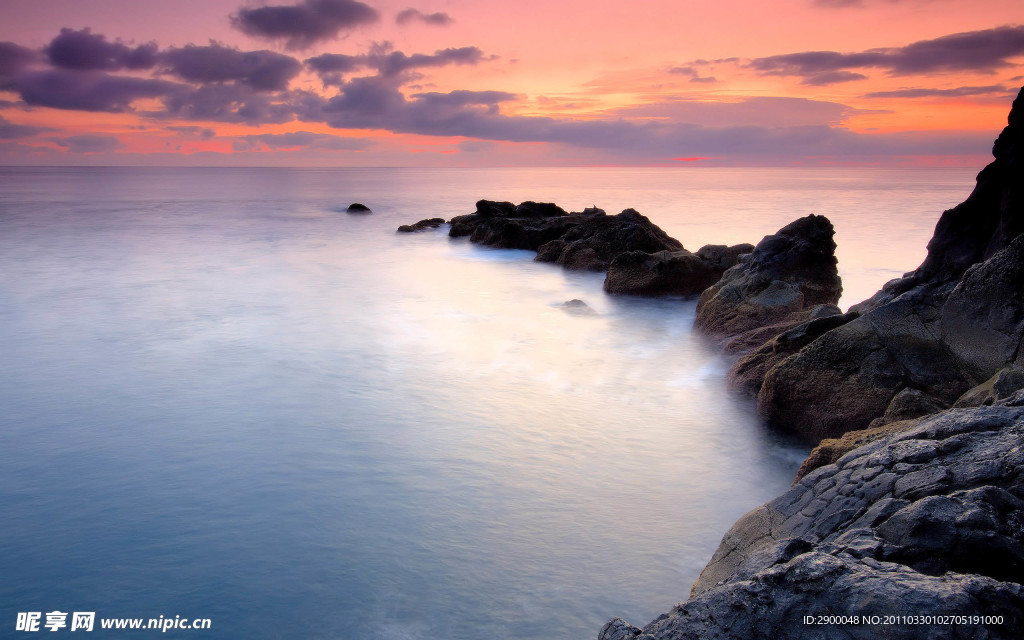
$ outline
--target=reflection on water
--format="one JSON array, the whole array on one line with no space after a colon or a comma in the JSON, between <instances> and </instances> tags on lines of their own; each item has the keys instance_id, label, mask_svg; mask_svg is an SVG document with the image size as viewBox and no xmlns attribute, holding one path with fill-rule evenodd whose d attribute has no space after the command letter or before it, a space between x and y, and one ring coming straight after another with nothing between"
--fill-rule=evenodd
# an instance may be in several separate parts
<instances>
[{"instance_id":1,"label":"reflection on water","mask_svg":"<svg viewBox=\"0 0 1024 640\"><path fill-rule=\"evenodd\" d=\"M915 266L939 209L959 200L963 176L952 173L588 171L5 169L0 171L0 348L6 371L0 378L0 520L0 619L11 621L18 611L96 610L98 616L208 616L226 635L254 638L588 638L613 614L643 622L682 599L723 533L740 514L786 489L804 451L763 430L746 402L727 395L722 383L728 363L691 334L693 301L606 297L599 276L532 262L530 252L486 250L435 232L395 236L397 224L466 212L478 197L551 200L578 210L595 202L612 211L633 205L693 249L707 242L752 241L813 210L836 220L846 288L867 296L892 274ZM368 202L375 215L351 216L336 212L350 201ZM574 297L586 301L594 315L569 314L558 305Z\"/></svg>"}]
</instances>

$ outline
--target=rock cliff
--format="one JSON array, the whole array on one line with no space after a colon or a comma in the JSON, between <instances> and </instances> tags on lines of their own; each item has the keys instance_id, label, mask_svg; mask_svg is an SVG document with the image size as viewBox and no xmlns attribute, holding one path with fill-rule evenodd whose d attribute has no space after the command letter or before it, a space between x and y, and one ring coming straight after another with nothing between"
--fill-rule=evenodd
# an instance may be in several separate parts
<instances>
[{"instance_id":1,"label":"rock cliff","mask_svg":"<svg viewBox=\"0 0 1024 640\"><path fill-rule=\"evenodd\" d=\"M787 493L744 516L733 526L691 590L691 598L641 629L615 618L599 633L599 640L718 640L844 638L1016 639L1024 625L1024 400L1023 392L998 406L947 411L922 421L917 427L870 443L805 476ZM934 616L938 615L997 616L998 622L945 622L923 624L884 620L890 616ZM869 616L879 616L878 622L864 623Z\"/></svg>"},{"instance_id":2,"label":"rock cliff","mask_svg":"<svg viewBox=\"0 0 1024 640\"><path fill-rule=\"evenodd\" d=\"M858 317L825 333L766 371L758 396L758 411L773 425L819 439L866 427L885 414L902 391L912 389L929 398L929 404L949 408L963 395L1004 368L1021 365L1020 345L1024 335L1024 226L1024 90L1013 103L1007 126L993 145L994 161L979 173L975 189L966 201L942 214L928 248L928 256L917 270L888 284L875 296L851 309Z\"/></svg>"}]
</instances>

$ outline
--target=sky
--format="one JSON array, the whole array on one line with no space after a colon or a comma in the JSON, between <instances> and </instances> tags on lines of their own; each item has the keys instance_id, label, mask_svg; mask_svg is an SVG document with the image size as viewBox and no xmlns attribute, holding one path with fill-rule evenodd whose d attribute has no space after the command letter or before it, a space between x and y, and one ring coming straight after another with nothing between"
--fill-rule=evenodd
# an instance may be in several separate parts
<instances>
[{"instance_id":1,"label":"sky","mask_svg":"<svg viewBox=\"0 0 1024 640\"><path fill-rule=\"evenodd\" d=\"M469 0L0 0L0 165L331 166L979 166L989 161L991 146L1024 79L1024 4L1019 0L552 0L485 1Z\"/></svg>"}]
</instances>

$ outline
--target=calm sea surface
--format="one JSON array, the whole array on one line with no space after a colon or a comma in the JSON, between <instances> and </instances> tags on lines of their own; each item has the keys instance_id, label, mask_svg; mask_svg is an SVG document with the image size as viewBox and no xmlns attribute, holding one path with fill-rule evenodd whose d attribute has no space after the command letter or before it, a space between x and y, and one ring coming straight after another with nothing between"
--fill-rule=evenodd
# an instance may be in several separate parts
<instances>
[{"instance_id":1,"label":"calm sea surface","mask_svg":"<svg viewBox=\"0 0 1024 640\"><path fill-rule=\"evenodd\" d=\"M835 224L847 307L920 262L938 215L970 193L974 171L623 169L531 170L0 168L0 628L14 634L17 613L92 611L102 617L210 618L213 630L168 632L173 638L587 639L612 615L643 623L682 599L728 527L744 512L784 491L806 451L763 429L747 404L724 390L727 362L691 334L695 302L607 297L601 276L533 262L529 252L479 248L439 232L395 235L398 224L471 212L477 198L553 201L572 211L596 204L612 213L633 206L693 250L707 243L752 242L809 212L827 215ZM574 297L588 302L595 316L569 315L557 306ZM159 631L96 632L90 638L155 637ZM353 200L374 208L370 217L343 213Z\"/></svg>"}]
</instances>

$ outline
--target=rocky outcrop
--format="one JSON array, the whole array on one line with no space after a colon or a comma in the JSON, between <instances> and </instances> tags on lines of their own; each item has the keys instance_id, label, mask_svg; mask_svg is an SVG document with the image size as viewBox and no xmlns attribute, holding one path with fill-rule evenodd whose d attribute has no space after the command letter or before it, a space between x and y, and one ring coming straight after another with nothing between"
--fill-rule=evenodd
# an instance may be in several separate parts
<instances>
[{"instance_id":1,"label":"rocky outcrop","mask_svg":"<svg viewBox=\"0 0 1024 640\"><path fill-rule=\"evenodd\" d=\"M411 233L429 230L442 226L445 222L443 218L431 218L429 219L424 219L410 225L400 225L397 229L398 232Z\"/></svg>"},{"instance_id":2,"label":"rocky outcrop","mask_svg":"<svg viewBox=\"0 0 1024 640\"><path fill-rule=\"evenodd\" d=\"M942 214L928 248L928 256L918 269L886 285L877 295L850 310L861 313L857 319L825 333L793 355L778 362L766 374L758 396L758 411L774 425L817 439L863 428L893 409L892 404L904 390L914 390L930 398L934 406L946 407L1005 367L1022 365L1021 343L1024 338L1024 174L1024 91L1015 101L1007 126L994 144L994 161L980 172L975 189L966 201Z\"/></svg>"},{"instance_id":3,"label":"rocky outcrop","mask_svg":"<svg viewBox=\"0 0 1024 640\"><path fill-rule=\"evenodd\" d=\"M751 253L740 258L738 263L726 271L720 280L702 293L698 302L695 326L705 334L721 341L732 340L734 344L761 344L787 329L820 316L841 313L836 305L843 290L836 266L834 232L831 222L825 217L813 214L797 220L761 240ZM758 332L755 340L743 339L748 332Z\"/></svg>"},{"instance_id":4,"label":"rocky outcrop","mask_svg":"<svg viewBox=\"0 0 1024 640\"><path fill-rule=\"evenodd\" d=\"M372 210L367 206L361 203L355 202L357 203L351 203L346 209L346 213L363 214L367 214L372 213Z\"/></svg>"},{"instance_id":5,"label":"rocky outcrop","mask_svg":"<svg viewBox=\"0 0 1024 640\"><path fill-rule=\"evenodd\" d=\"M605 271L615 257L625 252L637 251L651 253L662 251L682 249L682 243L669 236L650 220L633 209L627 209L616 215L610 216L599 210L591 210L573 215L579 222L566 230L563 235L540 246L536 260L543 262L554 262L570 269L578 270Z\"/></svg>"},{"instance_id":6,"label":"rocky outcrop","mask_svg":"<svg viewBox=\"0 0 1024 640\"><path fill-rule=\"evenodd\" d=\"M511 203L481 200L476 203L475 213L455 217L450 222L449 237L469 236L471 242L499 248L526 249L536 251L540 246L565 234L568 229L580 223L581 219L572 217L557 205L546 203L524 202L517 206Z\"/></svg>"},{"instance_id":7,"label":"rocky outcrop","mask_svg":"<svg viewBox=\"0 0 1024 640\"><path fill-rule=\"evenodd\" d=\"M733 388L753 397L757 397L766 374L781 361L797 352L825 333L857 318L856 311L845 314L834 313L807 321L793 328L785 330L757 348L747 353L734 363L728 372L727 379ZM763 331L754 331L748 332L724 345L727 351L737 352L749 342L759 342L764 338L763 334L773 334L789 325L770 325Z\"/></svg>"},{"instance_id":8,"label":"rocky outcrop","mask_svg":"<svg viewBox=\"0 0 1024 640\"><path fill-rule=\"evenodd\" d=\"M694 253L684 249L651 253L632 251L620 254L611 261L604 284L604 289L607 293L651 296L669 295L686 296L696 296L718 281L727 269L735 265L741 255L749 253L755 248L750 243L731 246L719 245L706 245Z\"/></svg>"},{"instance_id":9,"label":"rocky outcrop","mask_svg":"<svg viewBox=\"0 0 1024 640\"><path fill-rule=\"evenodd\" d=\"M452 218L449 235L453 237L469 236L471 242L502 248L527 249L537 251L537 261L555 262L569 269L604 271L616 256L627 251L654 252L683 249L680 243L633 209L627 209L616 215L607 215L602 209L590 208L578 213L567 213L557 205L546 203L524 202L517 206L511 203L482 200L477 203L476 213Z\"/></svg>"},{"instance_id":10,"label":"rocky outcrop","mask_svg":"<svg viewBox=\"0 0 1024 640\"><path fill-rule=\"evenodd\" d=\"M807 474L785 494L741 518L729 532L693 587L690 598L642 629L615 618L601 632L599 640L622 640L874 638L1017 638L1024 625L1024 446L1024 396L1023 392L997 406L947 411L919 421L916 426L868 443ZM933 622L881 621L892 616L998 616L998 622ZM818 616L840 616L840 623L817 624ZM879 616L879 622L864 622L869 616Z\"/></svg>"}]
</instances>

